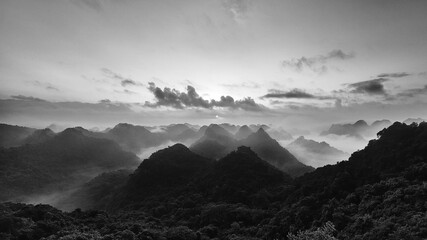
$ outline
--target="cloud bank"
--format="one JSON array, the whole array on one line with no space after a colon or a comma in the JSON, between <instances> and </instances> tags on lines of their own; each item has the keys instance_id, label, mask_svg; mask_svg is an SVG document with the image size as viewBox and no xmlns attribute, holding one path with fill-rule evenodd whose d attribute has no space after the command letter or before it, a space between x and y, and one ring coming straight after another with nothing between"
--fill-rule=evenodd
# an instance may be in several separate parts
<instances>
[{"instance_id":1,"label":"cloud bank","mask_svg":"<svg viewBox=\"0 0 427 240\"><path fill-rule=\"evenodd\" d=\"M385 95L387 94L383 84L385 82L390 80L386 78L378 78L370 80L353 83L348 85L352 90L350 91L353 93L365 93L371 95Z\"/></svg>"},{"instance_id":2,"label":"cloud bank","mask_svg":"<svg viewBox=\"0 0 427 240\"><path fill-rule=\"evenodd\" d=\"M265 95L261 97L262 99L267 98L273 98L300 99L316 99L320 100L335 99L335 98L327 96L321 96L315 95L308 93L304 90L298 89L293 89L289 91L283 91L275 89L270 89L268 94Z\"/></svg>"},{"instance_id":3,"label":"cloud bank","mask_svg":"<svg viewBox=\"0 0 427 240\"><path fill-rule=\"evenodd\" d=\"M164 106L165 107L171 107L177 109L182 109L191 107L200 108L211 109L215 107L227 108L232 109L240 109L248 111L260 111L268 109L264 106L255 102L252 98L248 97L240 100L236 100L230 96L221 96L220 100L213 100L215 99L208 100L203 98L198 94L193 86L188 85L185 93L177 90L166 87L162 89L156 86L154 82L149 82L148 90L154 95L155 102L146 101L144 105L148 107L156 108Z\"/></svg>"}]
</instances>

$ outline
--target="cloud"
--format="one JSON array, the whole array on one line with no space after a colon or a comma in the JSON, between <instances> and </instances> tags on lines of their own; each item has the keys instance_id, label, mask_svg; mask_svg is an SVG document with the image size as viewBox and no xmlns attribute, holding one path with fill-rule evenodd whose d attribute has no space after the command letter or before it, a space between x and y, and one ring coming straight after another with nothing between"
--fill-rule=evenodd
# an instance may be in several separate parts
<instances>
[{"instance_id":1,"label":"cloud","mask_svg":"<svg viewBox=\"0 0 427 240\"><path fill-rule=\"evenodd\" d=\"M129 78L126 78L121 75L114 72L109 69L105 68L102 68L101 70L104 74L106 77L119 81L122 87L131 86L144 86L144 84L137 82Z\"/></svg>"},{"instance_id":2,"label":"cloud","mask_svg":"<svg viewBox=\"0 0 427 240\"><path fill-rule=\"evenodd\" d=\"M33 85L34 86L46 89L47 90L55 91L59 91L59 89L50 83L46 82L42 82L35 80L33 81L26 81L29 83Z\"/></svg>"},{"instance_id":3,"label":"cloud","mask_svg":"<svg viewBox=\"0 0 427 240\"><path fill-rule=\"evenodd\" d=\"M325 55L320 55L312 57L305 57L303 56L299 58L294 58L290 60L286 60L282 61L282 66L285 68L289 68L294 70L298 72L308 69L319 74L327 72L328 70L327 64L332 60L346 60L351 59L355 57L354 53L346 53L341 50L337 49L332 51Z\"/></svg>"},{"instance_id":4,"label":"cloud","mask_svg":"<svg viewBox=\"0 0 427 240\"><path fill-rule=\"evenodd\" d=\"M7 123L30 126L41 128L49 125L53 123L66 126L73 126L84 125L92 127L97 126L97 127L106 126L111 126L123 121L124 118L129 122L135 122L147 116L147 114L135 112L139 108L133 103L129 103L115 102L105 99L95 103L74 101L70 102L54 102L37 98L36 97L17 95L19 96L11 96L10 99L0 99L0 121Z\"/></svg>"},{"instance_id":5,"label":"cloud","mask_svg":"<svg viewBox=\"0 0 427 240\"><path fill-rule=\"evenodd\" d=\"M134 81L129 79L124 79L126 80L122 80L121 83L122 86L125 87L128 85L136 85L138 84Z\"/></svg>"},{"instance_id":6,"label":"cloud","mask_svg":"<svg viewBox=\"0 0 427 240\"><path fill-rule=\"evenodd\" d=\"M266 110L267 108L261 105L256 103L252 98L248 97L241 100L235 100L230 96L221 96L220 101L212 100L211 101L211 106L214 107L222 107L234 109L241 109L249 111L257 111Z\"/></svg>"},{"instance_id":7,"label":"cloud","mask_svg":"<svg viewBox=\"0 0 427 240\"><path fill-rule=\"evenodd\" d=\"M195 88L191 86L187 86L186 92L181 92L177 90L166 87L162 89L156 86L154 82L149 82L148 90L153 93L156 101L154 103L146 101L144 105L153 108L162 106L175 108L178 109L182 109L190 107L209 109L216 107L228 108L233 109L241 109L249 111L260 111L267 108L261 105L256 103L252 98L248 97L241 100L235 100L230 96L221 96L220 101L214 100L208 100L204 99L196 92Z\"/></svg>"},{"instance_id":8,"label":"cloud","mask_svg":"<svg viewBox=\"0 0 427 240\"><path fill-rule=\"evenodd\" d=\"M423 94L427 94L427 85L425 85L425 86L421 88L417 88L405 90L405 91L398 94L396 95L399 97L413 97L417 95Z\"/></svg>"},{"instance_id":9,"label":"cloud","mask_svg":"<svg viewBox=\"0 0 427 240\"><path fill-rule=\"evenodd\" d=\"M354 93L365 93L371 95L385 95L387 94L383 84L385 82L390 80L386 78L377 78L375 79L358 82L351 84L347 85L352 89L351 92Z\"/></svg>"},{"instance_id":10,"label":"cloud","mask_svg":"<svg viewBox=\"0 0 427 240\"><path fill-rule=\"evenodd\" d=\"M231 14L233 18L237 23L241 23L245 21L247 17L248 9L249 11L250 2L247 0L223 0L223 5Z\"/></svg>"},{"instance_id":11,"label":"cloud","mask_svg":"<svg viewBox=\"0 0 427 240\"><path fill-rule=\"evenodd\" d=\"M37 98L31 96L15 95L14 95L10 97L13 98L11 99L26 101L43 102L47 102L47 101L43 99Z\"/></svg>"},{"instance_id":12,"label":"cloud","mask_svg":"<svg viewBox=\"0 0 427 240\"><path fill-rule=\"evenodd\" d=\"M308 93L306 91L299 89L293 89L289 91L283 91L274 89L270 89L268 94L265 95L261 97L262 99L267 98L277 98L296 99L315 99L324 100L331 99L335 99L335 98L327 96L319 96Z\"/></svg>"},{"instance_id":13,"label":"cloud","mask_svg":"<svg viewBox=\"0 0 427 240\"><path fill-rule=\"evenodd\" d=\"M111 100L107 99L103 99L98 102L101 103L107 104L112 103Z\"/></svg>"},{"instance_id":14,"label":"cloud","mask_svg":"<svg viewBox=\"0 0 427 240\"><path fill-rule=\"evenodd\" d=\"M408 76L411 76L412 74L405 72L399 72L395 73L386 73L380 74L376 77L381 78L400 78Z\"/></svg>"},{"instance_id":15,"label":"cloud","mask_svg":"<svg viewBox=\"0 0 427 240\"><path fill-rule=\"evenodd\" d=\"M138 94L136 92L128 90L129 89L126 89L122 90L114 90L115 93L123 94L132 95Z\"/></svg>"}]
</instances>

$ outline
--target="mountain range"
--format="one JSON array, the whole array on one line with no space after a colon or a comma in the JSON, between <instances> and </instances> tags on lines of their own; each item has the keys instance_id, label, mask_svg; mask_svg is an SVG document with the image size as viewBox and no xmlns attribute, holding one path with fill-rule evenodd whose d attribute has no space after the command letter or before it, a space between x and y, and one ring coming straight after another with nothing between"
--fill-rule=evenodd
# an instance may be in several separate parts
<instances>
[{"instance_id":1,"label":"mountain range","mask_svg":"<svg viewBox=\"0 0 427 240\"><path fill-rule=\"evenodd\" d=\"M396 122L389 127L378 132L378 138L370 141L365 148L352 154L348 160L318 168L299 177L293 178L266 161L251 147L239 147L216 161L199 155L180 143L157 152L141 163L136 171L116 171L102 174L87 183L69 199L73 202L79 202L84 209L99 209L83 211L79 209L72 212L63 212L46 205L30 205L14 203L0 203L1 218L0 236L5 239L39 239L43 237L51 239L246 239L285 239L288 233L295 233L299 230L312 229L306 233L315 238L324 225L330 228L329 239L427 239L426 193L427 169L427 123L408 125ZM268 139L264 130L258 130L256 134L262 136Z\"/></svg>"},{"instance_id":2,"label":"mountain range","mask_svg":"<svg viewBox=\"0 0 427 240\"><path fill-rule=\"evenodd\" d=\"M0 198L2 201L9 200L25 200L32 195L48 194L57 191L64 190L87 181L98 174L107 171L123 168L133 168L138 165L139 159L133 154L122 150L117 143L111 140L91 137L83 134L81 129L77 128L69 128L58 134L54 135L48 130L34 131L33 135L30 135L27 140L32 140L31 144L27 144L17 147L7 149L3 148L0 149ZM41 139L35 139L37 135Z\"/></svg>"},{"instance_id":3,"label":"mountain range","mask_svg":"<svg viewBox=\"0 0 427 240\"><path fill-rule=\"evenodd\" d=\"M298 158L298 160L307 165L311 166L318 167L344 160L348 158L349 154L342 151L330 145L325 141L319 142L309 139L307 139L303 136L301 136L286 146L287 149Z\"/></svg>"},{"instance_id":4,"label":"mountain range","mask_svg":"<svg viewBox=\"0 0 427 240\"><path fill-rule=\"evenodd\" d=\"M322 132L320 135L330 135L328 134L342 135L362 139L365 137L372 138L379 131L393 124L388 120L379 120L375 121L369 126L365 120L359 120L352 124L351 123L343 124L332 124L328 130Z\"/></svg>"},{"instance_id":5,"label":"mountain range","mask_svg":"<svg viewBox=\"0 0 427 240\"><path fill-rule=\"evenodd\" d=\"M284 148L275 140L270 137L261 126L256 132L251 133L249 127L243 126L235 133L243 136L242 132L244 132L247 137L239 140L235 139L233 135L218 125L212 124L205 130L205 135L193 144L190 149L195 152L206 157L217 159L224 157L228 153L240 146L245 146L249 147L263 159L272 165L289 174L292 176L298 176L310 171L314 168L305 165L300 162L288 151Z\"/></svg>"}]
</instances>

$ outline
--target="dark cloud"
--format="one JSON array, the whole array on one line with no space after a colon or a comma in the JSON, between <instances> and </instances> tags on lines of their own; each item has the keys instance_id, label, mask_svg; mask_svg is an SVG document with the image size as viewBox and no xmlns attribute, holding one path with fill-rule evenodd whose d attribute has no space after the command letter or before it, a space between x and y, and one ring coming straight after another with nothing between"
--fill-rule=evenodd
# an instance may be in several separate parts
<instances>
[{"instance_id":1,"label":"dark cloud","mask_svg":"<svg viewBox=\"0 0 427 240\"><path fill-rule=\"evenodd\" d=\"M400 78L412 75L412 74L405 72L399 72L397 73L386 73L380 74L376 77L381 78Z\"/></svg>"},{"instance_id":2,"label":"dark cloud","mask_svg":"<svg viewBox=\"0 0 427 240\"><path fill-rule=\"evenodd\" d=\"M295 98L308 99L315 98L315 96L304 91L297 89L293 89L293 90L286 92L281 91L277 90L269 90L272 92L261 97L264 98Z\"/></svg>"},{"instance_id":3,"label":"dark cloud","mask_svg":"<svg viewBox=\"0 0 427 240\"><path fill-rule=\"evenodd\" d=\"M345 53L344 51L337 49L332 51L325 55L320 55L312 57L304 57L296 58L289 60L282 61L282 66L285 68L289 68L294 70L300 72L306 69L309 69L315 72L319 73L323 73L328 70L327 63L332 60L345 60L353 58L356 56L352 53Z\"/></svg>"},{"instance_id":4,"label":"dark cloud","mask_svg":"<svg viewBox=\"0 0 427 240\"><path fill-rule=\"evenodd\" d=\"M130 79L124 79L126 80L122 80L121 83L122 86L125 87L128 85L136 85L138 84L134 81Z\"/></svg>"},{"instance_id":5,"label":"dark cloud","mask_svg":"<svg viewBox=\"0 0 427 240\"><path fill-rule=\"evenodd\" d=\"M154 103L149 102L145 102L145 106L152 107L158 107L162 106L175 108L178 109L183 109L187 107L203 108L207 109L211 109L215 107L218 107L234 109L241 109L249 111L260 111L266 108L261 105L256 103L252 98L247 98L240 100L235 100L230 96L221 96L220 101L214 100L208 100L204 99L196 92L195 88L191 86L187 86L186 92L181 92L177 90L166 87L162 89L158 87L152 82L150 82L148 88L149 91L153 93L156 100Z\"/></svg>"},{"instance_id":6,"label":"dark cloud","mask_svg":"<svg viewBox=\"0 0 427 240\"><path fill-rule=\"evenodd\" d=\"M125 87L128 86L144 86L143 84L135 81L129 78L126 78L121 75L114 72L109 69L105 68L102 68L101 70L107 77L115 80L120 81L121 86Z\"/></svg>"},{"instance_id":7,"label":"dark cloud","mask_svg":"<svg viewBox=\"0 0 427 240\"><path fill-rule=\"evenodd\" d=\"M358 82L351 84L348 85L349 88L351 88L351 92L354 93L365 93L371 95L385 95L387 94L383 84L385 82L390 80L386 78L377 78L375 79Z\"/></svg>"},{"instance_id":8,"label":"dark cloud","mask_svg":"<svg viewBox=\"0 0 427 240\"><path fill-rule=\"evenodd\" d=\"M11 99L26 101L43 102L47 102L47 101L43 99L37 98L31 96L15 95L14 95L10 97L13 98Z\"/></svg>"},{"instance_id":9,"label":"dark cloud","mask_svg":"<svg viewBox=\"0 0 427 240\"><path fill-rule=\"evenodd\" d=\"M268 94L265 95L260 98L277 98L296 99L315 99L324 100L331 99L335 99L335 98L327 96L319 96L308 93L306 91L299 89L293 89L289 91L283 91L274 89L270 89Z\"/></svg>"},{"instance_id":10,"label":"dark cloud","mask_svg":"<svg viewBox=\"0 0 427 240\"><path fill-rule=\"evenodd\" d=\"M427 85L426 85L422 88L417 88L405 90L405 91L398 94L397 93L397 97L413 97L417 95L426 94L427 94Z\"/></svg>"},{"instance_id":11,"label":"dark cloud","mask_svg":"<svg viewBox=\"0 0 427 240\"><path fill-rule=\"evenodd\" d=\"M107 99L103 99L98 102L100 103L105 103L103 104L111 103L111 100Z\"/></svg>"}]
</instances>

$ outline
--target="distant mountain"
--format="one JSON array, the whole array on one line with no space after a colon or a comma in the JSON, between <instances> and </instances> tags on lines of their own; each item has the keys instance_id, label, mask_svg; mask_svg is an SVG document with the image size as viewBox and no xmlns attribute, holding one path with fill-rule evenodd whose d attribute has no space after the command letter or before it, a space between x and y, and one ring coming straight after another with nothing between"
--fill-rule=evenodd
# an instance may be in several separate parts
<instances>
[{"instance_id":1,"label":"distant mountain","mask_svg":"<svg viewBox=\"0 0 427 240\"><path fill-rule=\"evenodd\" d=\"M321 135L335 134L336 135L345 135L354 137L359 138L363 138L361 134L361 133L369 128L369 126L364 120L360 120L352 124L332 124L332 125L329 129L329 130L322 132Z\"/></svg>"},{"instance_id":2,"label":"distant mountain","mask_svg":"<svg viewBox=\"0 0 427 240\"><path fill-rule=\"evenodd\" d=\"M180 143L186 142L199 138L200 136L197 131L196 131L192 129L188 129L175 136L170 138L173 141L178 142L182 142Z\"/></svg>"},{"instance_id":3,"label":"distant mountain","mask_svg":"<svg viewBox=\"0 0 427 240\"><path fill-rule=\"evenodd\" d=\"M374 137L377 132L391 125L391 122L388 120L382 120L376 121L369 125L364 120L360 120L352 124L332 124L328 131L324 131L320 134L323 136L331 134L348 136L363 139L366 137L370 138Z\"/></svg>"},{"instance_id":4,"label":"distant mountain","mask_svg":"<svg viewBox=\"0 0 427 240\"><path fill-rule=\"evenodd\" d=\"M47 193L61 189L65 189L79 183L83 183L91 178L92 176L104 171L109 171L121 168L133 168L139 163L139 159L133 154L124 151L113 141L106 139L101 139L85 136L78 127L64 130L64 131L42 142L9 149L0 149L0 201L15 199L25 200L28 195Z\"/></svg>"},{"instance_id":5,"label":"distant mountain","mask_svg":"<svg viewBox=\"0 0 427 240\"><path fill-rule=\"evenodd\" d=\"M36 144L44 142L49 140L55 136L55 134L51 129L47 128L45 129L37 130L23 140L23 144Z\"/></svg>"},{"instance_id":6,"label":"distant mountain","mask_svg":"<svg viewBox=\"0 0 427 240\"><path fill-rule=\"evenodd\" d=\"M410 118L406 119L403 123L408 124L408 125L413 123L417 123L426 122L426 120L421 118Z\"/></svg>"},{"instance_id":7,"label":"distant mountain","mask_svg":"<svg viewBox=\"0 0 427 240\"><path fill-rule=\"evenodd\" d=\"M392 122L384 119L385 120L379 120L375 121L371 124L369 129L367 133L369 135L374 135L385 128L387 128L392 125Z\"/></svg>"},{"instance_id":8,"label":"distant mountain","mask_svg":"<svg viewBox=\"0 0 427 240\"><path fill-rule=\"evenodd\" d=\"M9 125L7 124L0 124L0 147L4 147L6 148L19 146L23 144L23 140L29 136L35 131L37 130L37 129L25 127Z\"/></svg>"},{"instance_id":9,"label":"distant mountain","mask_svg":"<svg viewBox=\"0 0 427 240\"><path fill-rule=\"evenodd\" d=\"M69 127L53 123L49 125L46 128L50 129L56 133L60 132L68 128L69 128Z\"/></svg>"},{"instance_id":10,"label":"distant mountain","mask_svg":"<svg viewBox=\"0 0 427 240\"><path fill-rule=\"evenodd\" d=\"M349 154L331 146L327 143L323 141L319 142L309 139L307 139L301 136L295 140L287 145L287 149L291 152L297 157L299 161L311 166L318 167L344 160L348 158Z\"/></svg>"},{"instance_id":11,"label":"distant mountain","mask_svg":"<svg viewBox=\"0 0 427 240\"><path fill-rule=\"evenodd\" d=\"M270 127L264 124L252 124L248 126L250 127L249 128L254 132L258 131L261 127L262 128L267 131Z\"/></svg>"},{"instance_id":12,"label":"distant mountain","mask_svg":"<svg viewBox=\"0 0 427 240\"><path fill-rule=\"evenodd\" d=\"M201 137L205 134L205 132L208 127L209 126L204 125L202 126L197 130L197 134Z\"/></svg>"},{"instance_id":13,"label":"distant mountain","mask_svg":"<svg viewBox=\"0 0 427 240\"><path fill-rule=\"evenodd\" d=\"M250 147L253 151L257 153L259 157L266 161L272 165L285 172L292 176L299 176L305 173L313 170L313 168L305 165L297 160L291 153L280 145L277 141L273 139L267 134L263 128L259 128L259 130L249 136L245 139L239 141L239 145L246 146Z\"/></svg>"},{"instance_id":14,"label":"distant mountain","mask_svg":"<svg viewBox=\"0 0 427 240\"><path fill-rule=\"evenodd\" d=\"M205 130L205 135L193 144L190 148L193 151L208 158L219 159L225 156L239 146L245 146L249 147L261 157L264 160L288 174L292 176L298 176L313 169L301 163L275 140L270 137L264 130L263 128L259 128L257 132L251 134L246 138L238 141L227 131L218 125L212 124ZM245 133L249 132L246 128Z\"/></svg>"},{"instance_id":15,"label":"distant mountain","mask_svg":"<svg viewBox=\"0 0 427 240\"><path fill-rule=\"evenodd\" d=\"M173 142L187 142L191 140L194 140L201 136L197 134L196 130L191 127L187 124L173 124L169 125L162 128L164 132L161 132L161 136L166 140L164 141L169 140Z\"/></svg>"},{"instance_id":16,"label":"distant mountain","mask_svg":"<svg viewBox=\"0 0 427 240\"><path fill-rule=\"evenodd\" d=\"M206 129L203 136L193 144L189 148L196 153L208 158L214 159L218 159L226 155L237 147L236 143L237 143L232 134L220 126L215 124L211 124Z\"/></svg>"},{"instance_id":17,"label":"distant mountain","mask_svg":"<svg viewBox=\"0 0 427 240\"><path fill-rule=\"evenodd\" d=\"M237 132L240 127L240 126L227 123L222 123L218 125L229 132L229 133L234 134Z\"/></svg>"},{"instance_id":18,"label":"distant mountain","mask_svg":"<svg viewBox=\"0 0 427 240\"><path fill-rule=\"evenodd\" d=\"M288 132L281 128L267 128L269 129L264 129L271 137L275 139L280 141L281 140L289 140L293 139L293 136Z\"/></svg>"},{"instance_id":19,"label":"distant mountain","mask_svg":"<svg viewBox=\"0 0 427 240\"><path fill-rule=\"evenodd\" d=\"M239 140L246 138L254 132L246 125L244 125L239 128L239 130L235 133L235 137L238 141Z\"/></svg>"},{"instance_id":20,"label":"distant mountain","mask_svg":"<svg viewBox=\"0 0 427 240\"><path fill-rule=\"evenodd\" d=\"M345 152L331 146L327 143L325 141L319 142L309 139L307 139L302 136L301 136L287 146L292 149L294 146L301 147L311 152L316 153L328 155L345 155Z\"/></svg>"},{"instance_id":21,"label":"distant mountain","mask_svg":"<svg viewBox=\"0 0 427 240\"><path fill-rule=\"evenodd\" d=\"M161 127L162 130L167 134L171 136L176 136L182 133L187 130L191 129L188 125L184 124L172 124L165 126Z\"/></svg>"},{"instance_id":22,"label":"distant mountain","mask_svg":"<svg viewBox=\"0 0 427 240\"><path fill-rule=\"evenodd\" d=\"M160 136L160 134L151 132L142 126L140 126L124 123L120 123L106 133L109 138L115 141L125 150L133 152L138 153L144 148L157 146L164 142L164 138Z\"/></svg>"}]
</instances>

